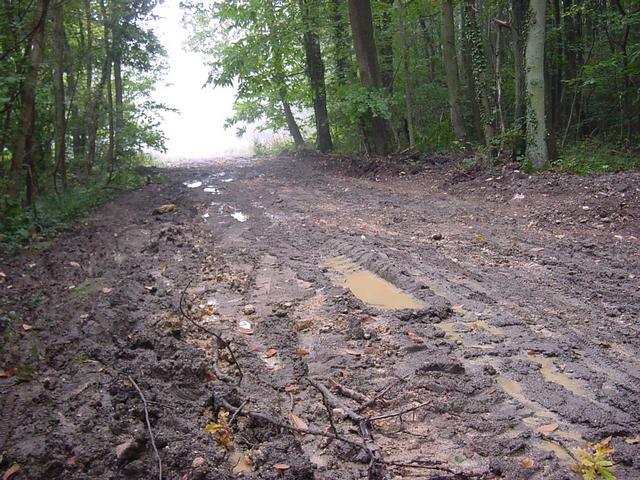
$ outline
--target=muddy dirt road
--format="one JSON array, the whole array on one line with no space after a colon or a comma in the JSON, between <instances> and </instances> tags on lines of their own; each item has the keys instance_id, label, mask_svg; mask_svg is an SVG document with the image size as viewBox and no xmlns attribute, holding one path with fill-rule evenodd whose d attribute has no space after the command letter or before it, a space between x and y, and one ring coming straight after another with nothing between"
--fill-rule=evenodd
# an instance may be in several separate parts
<instances>
[{"instance_id":1,"label":"muddy dirt road","mask_svg":"<svg viewBox=\"0 0 640 480\"><path fill-rule=\"evenodd\" d=\"M167 170L149 170L153 183L101 207L82 225L27 256L0 261L3 331L0 438L2 470L13 479L223 479L238 478L287 479L437 478L574 479L569 450L610 437L617 478L640 479L640 174L632 173L585 178L543 174L531 177L509 166L497 172L465 171L452 159L429 159L414 165L388 162L361 166L333 157L297 157L271 160L231 159L194 163ZM301 435L286 426L320 433Z\"/></svg>"}]
</instances>

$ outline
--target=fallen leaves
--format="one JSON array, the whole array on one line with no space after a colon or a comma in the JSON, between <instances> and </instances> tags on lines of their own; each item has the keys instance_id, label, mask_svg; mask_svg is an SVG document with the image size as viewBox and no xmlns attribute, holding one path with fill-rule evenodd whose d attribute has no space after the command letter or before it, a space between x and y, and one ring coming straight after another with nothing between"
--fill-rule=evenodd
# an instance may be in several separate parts
<instances>
[{"instance_id":1,"label":"fallen leaves","mask_svg":"<svg viewBox=\"0 0 640 480\"><path fill-rule=\"evenodd\" d=\"M174 211L176 208L175 204L165 204L154 209L152 213L158 215L168 213Z\"/></svg>"},{"instance_id":2,"label":"fallen leaves","mask_svg":"<svg viewBox=\"0 0 640 480\"><path fill-rule=\"evenodd\" d=\"M288 464L277 463L273 465L273 468L279 470L287 470L291 468Z\"/></svg>"},{"instance_id":3,"label":"fallen leaves","mask_svg":"<svg viewBox=\"0 0 640 480\"><path fill-rule=\"evenodd\" d=\"M294 352L295 355L301 356L305 356L309 355L309 351L303 349L299 349Z\"/></svg>"},{"instance_id":4,"label":"fallen leaves","mask_svg":"<svg viewBox=\"0 0 640 480\"><path fill-rule=\"evenodd\" d=\"M22 327L24 331L29 331L33 329L34 327L32 325L26 324L22 324Z\"/></svg>"},{"instance_id":5,"label":"fallen leaves","mask_svg":"<svg viewBox=\"0 0 640 480\"><path fill-rule=\"evenodd\" d=\"M295 385L290 385L285 387L285 392L298 392L300 391L300 387Z\"/></svg>"},{"instance_id":6,"label":"fallen leaves","mask_svg":"<svg viewBox=\"0 0 640 480\"><path fill-rule=\"evenodd\" d=\"M272 348L270 349L268 349L265 353L265 357L268 358L274 357L277 353L277 350L276 350Z\"/></svg>"},{"instance_id":7,"label":"fallen leaves","mask_svg":"<svg viewBox=\"0 0 640 480\"><path fill-rule=\"evenodd\" d=\"M253 335L254 331L254 330L250 328L238 327L237 330L240 334L241 333L248 335Z\"/></svg>"},{"instance_id":8,"label":"fallen leaves","mask_svg":"<svg viewBox=\"0 0 640 480\"><path fill-rule=\"evenodd\" d=\"M2 477L2 480L8 480L13 476L16 474L21 472L21 469L19 464L14 464L8 469Z\"/></svg>"},{"instance_id":9,"label":"fallen leaves","mask_svg":"<svg viewBox=\"0 0 640 480\"><path fill-rule=\"evenodd\" d=\"M297 428L307 430L308 426L301 418L296 415L292 413L289 414L289 418L290 420L292 425Z\"/></svg>"},{"instance_id":10,"label":"fallen leaves","mask_svg":"<svg viewBox=\"0 0 640 480\"><path fill-rule=\"evenodd\" d=\"M16 368L11 368L11 369L1 372L0 373L0 378L6 378L11 376L17 372L19 370Z\"/></svg>"},{"instance_id":11,"label":"fallen leaves","mask_svg":"<svg viewBox=\"0 0 640 480\"><path fill-rule=\"evenodd\" d=\"M629 438L625 439L625 443L629 444L631 445L640 443L640 436L637 436L633 438Z\"/></svg>"},{"instance_id":12,"label":"fallen leaves","mask_svg":"<svg viewBox=\"0 0 640 480\"><path fill-rule=\"evenodd\" d=\"M220 444L228 450L233 450L233 432L228 425L228 412L221 408L218 414L217 423L216 421L212 421L204 428L205 432L211 433L217 439Z\"/></svg>"},{"instance_id":13,"label":"fallen leaves","mask_svg":"<svg viewBox=\"0 0 640 480\"><path fill-rule=\"evenodd\" d=\"M554 424L549 424L543 425L535 429L536 432L546 433L549 433L555 431L560 426L556 423L552 423Z\"/></svg>"},{"instance_id":14,"label":"fallen leaves","mask_svg":"<svg viewBox=\"0 0 640 480\"><path fill-rule=\"evenodd\" d=\"M522 466L525 468L532 468L534 464L534 461L530 458L524 458L521 462Z\"/></svg>"},{"instance_id":15,"label":"fallen leaves","mask_svg":"<svg viewBox=\"0 0 640 480\"><path fill-rule=\"evenodd\" d=\"M345 349L342 351L346 354L347 354L355 356L360 356L364 353L361 351L350 349Z\"/></svg>"}]
</instances>

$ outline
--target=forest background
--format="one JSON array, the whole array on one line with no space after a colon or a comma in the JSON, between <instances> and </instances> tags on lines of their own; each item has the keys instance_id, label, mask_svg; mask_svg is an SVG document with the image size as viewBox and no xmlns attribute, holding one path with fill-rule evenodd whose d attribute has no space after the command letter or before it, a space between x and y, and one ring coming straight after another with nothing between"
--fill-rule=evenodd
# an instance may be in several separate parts
<instances>
[{"instance_id":1,"label":"forest background","mask_svg":"<svg viewBox=\"0 0 640 480\"><path fill-rule=\"evenodd\" d=\"M462 168L480 160L490 167L513 160L530 170L552 169L581 174L637 169L640 165L640 4L633 0L377 0L238 0L218 2L182 1L185 26L190 30L189 47L207 58L211 87L232 85L237 89L234 113L225 123L241 135L249 125L290 134L292 148L374 155L409 151L420 155L464 151ZM157 0L5 0L0 7L0 236L2 253L13 252L22 243L47 237L57 228L115 192L138 186L146 180L135 171L151 150L162 151L164 142L158 115L172 107L152 101L153 88L167 70L166 53L150 26ZM255 145L258 153L269 150L265 145Z\"/></svg>"}]
</instances>

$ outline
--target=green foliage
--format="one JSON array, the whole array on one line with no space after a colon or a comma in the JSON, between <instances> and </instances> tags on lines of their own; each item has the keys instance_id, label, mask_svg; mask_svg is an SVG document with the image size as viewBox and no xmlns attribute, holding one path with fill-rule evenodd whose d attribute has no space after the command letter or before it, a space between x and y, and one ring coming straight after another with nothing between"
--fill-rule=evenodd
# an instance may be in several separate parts
<instances>
[{"instance_id":1,"label":"green foliage","mask_svg":"<svg viewBox=\"0 0 640 480\"><path fill-rule=\"evenodd\" d=\"M610 445L611 436L597 444L587 444L586 448L577 448L572 451L577 459L577 462L571 466L572 470L581 474L584 480L594 480L598 479L607 480L615 480L616 478L611 471L613 464L609 457L616 451Z\"/></svg>"},{"instance_id":2,"label":"green foliage","mask_svg":"<svg viewBox=\"0 0 640 480\"><path fill-rule=\"evenodd\" d=\"M560 172L582 175L617 172L631 170L640 170L640 152L629 148L620 147L616 148L614 144L597 139L591 139L567 147L560 152L559 158L551 163L550 168Z\"/></svg>"}]
</instances>

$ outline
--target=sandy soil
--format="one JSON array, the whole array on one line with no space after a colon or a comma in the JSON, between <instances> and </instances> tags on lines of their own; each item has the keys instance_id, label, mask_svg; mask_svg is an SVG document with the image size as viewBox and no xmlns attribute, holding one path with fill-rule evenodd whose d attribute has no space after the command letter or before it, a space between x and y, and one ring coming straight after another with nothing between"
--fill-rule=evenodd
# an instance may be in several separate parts
<instances>
[{"instance_id":1,"label":"sandy soil","mask_svg":"<svg viewBox=\"0 0 640 480\"><path fill-rule=\"evenodd\" d=\"M640 479L640 173L577 177L545 173L530 177L511 164L494 172L464 168L456 158L370 161L306 154L270 160L232 158L193 162L169 170L149 169L150 185L105 204L78 227L16 259L0 259L1 371L0 473L11 479L383 479L579 479L570 469L572 449L610 437L617 478ZM287 425L319 433L295 433Z\"/></svg>"}]
</instances>

